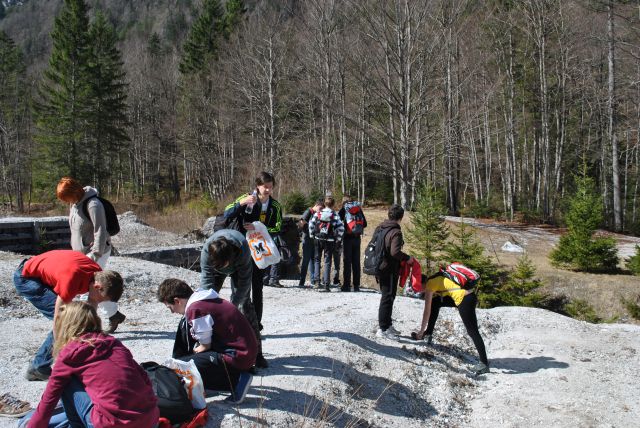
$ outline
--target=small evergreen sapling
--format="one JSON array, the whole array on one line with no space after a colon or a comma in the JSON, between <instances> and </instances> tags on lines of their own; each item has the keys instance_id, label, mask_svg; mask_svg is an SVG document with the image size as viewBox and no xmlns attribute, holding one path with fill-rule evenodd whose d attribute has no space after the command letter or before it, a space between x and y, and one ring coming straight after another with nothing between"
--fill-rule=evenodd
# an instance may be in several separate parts
<instances>
[{"instance_id":1,"label":"small evergreen sapling","mask_svg":"<svg viewBox=\"0 0 640 428\"><path fill-rule=\"evenodd\" d=\"M593 181L589 176L576 177L577 189L575 194L571 199L568 211L565 218L568 229L567 233L561 237L557 246L551 253L549 257L553 265L561 268L592 272L608 272L617 270L618 257L614 238L604 237L593 236L596 230L603 220L602 198L596 194Z\"/></svg>"},{"instance_id":2,"label":"small evergreen sapling","mask_svg":"<svg viewBox=\"0 0 640 428\"><path fill-rule=\"evenodd\" d=\"M444 217L446 209L438 192L425 185L421 190L418 197L415 209L412 215L412 225L408 230L407 237L409 242L419 258L426 260L425 271L430 272L436 268L436 262L445 247L447 239L449 236L449 229L445 222Z\"/></svg>"}]
</instances>

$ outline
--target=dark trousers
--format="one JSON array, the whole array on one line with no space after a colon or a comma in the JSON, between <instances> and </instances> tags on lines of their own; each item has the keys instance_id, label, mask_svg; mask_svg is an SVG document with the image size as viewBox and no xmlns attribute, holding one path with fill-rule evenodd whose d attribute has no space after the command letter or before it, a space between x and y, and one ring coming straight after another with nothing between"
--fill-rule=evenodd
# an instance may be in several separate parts
<instances>
[{"instance_id":1,"label":"dark trousers","mask_svg":"<svg viewBox=\"0 0 640 428\"><path fill-rule=\"evenodd\" d=\"M330 284L329 280L333 255L335 247L335 242L316 239L314 240L315 246L314 250L315 276L313 282L317 284L321 272L322 272L322 277L321 281L323 286L328 287ZM324 263L322 270L321 269L321 259Z\"/></svg>"},{"instance_id":2,"label":"dark trousers","mask_svg":"<svg viewBox=\"0 0 640 428\"><path fill-rule=\"evenodd\" d=\"M332 285L336 285L340 284L340 268L343 248L342 250L342 243L339 244L335 245L333 252L333 260L332 281Z\"/></svg>"},{"instance_id":3,"label":"dark trousers","mask_svg":"<svg viewBox=\"0 0 640 428\"><path fill-rule=\"evenodd\" d=\"M304 286L305 281L308 269L310 272L310 279L313 280L314 276L315 269L314 252L314 240L308 236L304 236L302 244L302 263L300 267L300 276L299 285Z\"/></svg>"},{"instance_id":4,"label":"dark trousers","mask_svg":"<svg viewBox=\"0 0 640 428\"><path fill-rule=\"evenodd\" d=\"M353 274L353 286L355 290L358 290L360 286L361 274L360 254L361 240L361 236L355 236L353 237L345 237L343 244L343 255L344 259L343 274L344 281L343 284L343 289L349 289L352 283L351 278Z\"/></svg>"},{"instance_id":5,"label":"dark trousers","mask_svg":"<svg viewBox=\"0 0 640 428\"><path fill-rule=\"evenodd\" d=\"M216 349L216 343L212 343L212 349L201 353L194 353L195 342L189 339L190 335L185 317L183 317L178 325L172 353L172 357L184 361L188 361L193 360L202 378L205 389L229 391L237 384L238 378L241 372L225 363L222 357L222 353L223 349Z\"/></svg>"},{"instance_id":6,"label":"dark trousers","mask_svg":"<svg viewBox=\"0 0 640 428\"><path fill-rule=\"evenodd\" d=\"M478 324L475 310L477 303L477 297L474 292L465 296L458 308L458 310L467 332L471 338L477 350L481 363L488 364L485 346L478 329ZM431 311L427 329L425 335L432 335L439 313L441 307L455 307L455 301L449 296L441 297L443 296L434 295L432 300Z\"/></svg>"},{"instance_id":7,"label":"dark trousers","mask_svg":"<svg viewBox=\"0 0 640 428\"><path fill-rule=\"evenodd\" d=\"M378 316L379 320L379 326L381 330L387 330L392 324L392 315L393 305L396 295L399 277L397 273L389 272L382 272L377 278L381 293L381 297Z\"/></svg>"},{"instance_id":8,"label":"dark trousers","mask_svg":"<svg viewBox=\"0 0 640 428\"><path fill-rule=\"evenodd\" d=\"M196 353L177 358L183 361L193 360L202 378L205 389L221 391L232 391L237 382L241 372L237 369L225 363L221 354L215 351L204 351L206 352Z\"/></svg>"},{"instance_id":9,"label":"dark trousers","mask_svg":"<svg viewBox=\"0 0 640 428\"><path fill-rule=\"evenodd\" d=\"M270 270L269 266L265 269L259 269L255 263L256 262L252 262L253 267L252 276L252 298L258 322L261 322L263 311L263 291L265 275L268 277Z\"/></svg>"}]
</instances>

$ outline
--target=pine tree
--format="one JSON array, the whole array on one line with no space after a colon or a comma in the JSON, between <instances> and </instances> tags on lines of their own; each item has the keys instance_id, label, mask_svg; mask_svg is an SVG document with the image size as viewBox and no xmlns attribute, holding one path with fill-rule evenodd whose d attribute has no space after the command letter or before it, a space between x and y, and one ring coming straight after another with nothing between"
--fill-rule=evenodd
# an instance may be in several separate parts
<instances>
[{"instance_id":1,"label":"pine tree","mask_svg":"<svg viewBox=\"0 0 640 428\"><path fill-rule=\"evenodd\" d=\"M222 35L223 27L223 20L224 12L218 0L204 0L202 12L193 25L184 46L184 53L180 64L179 69L182 74L188 74L197 73L203 71L209 60L216 58L220 36Z\"/></svg>"},{"instance_id":2,"label":"pine tree","mask_svg":"<svg viewBox=\"0 0 640 428\"><path fill-rule=\"evenodd\" d=\"M127 118L126 92L127 88L121 55L116 46L116 33L103 14L98 12L91 26L89 32L90 48L88 58L88 75L90 90L90 106L87 117L87 131L90 141L94 146L91 160L95 183L102 183L117 170L116 160L129 139L126 132Z\"/></svg>"},{"instance_id":3,"label":"pine tree","mask_svg":"<svg viewBox=\"0 0 640 428\"><path fill-rule=\"evenodd\" d=\"M519 258L515 269L504 283L494 289L492 293L483 293L483 305L492 307L499 306L519 306L540 307L544 305L545 295L535 291L542 286L542 282L535 277L537 271L530 258L526 254Z\"/></svg>"},{"instance_id":4,"label":"pine tree","mask_svg":"<svg viewBox=\"0 0 640 428\"><path fill-rule=\"evenodd\" d=\"M596 230L603 221L603 212L602 199L596 192L593 179L584 175L576 178L577 189L575 195L571 198L568 211L565 219L568 230L566 234L561 237L557 246L549 256L552 264L558 267L583 271L595 272L616 271L618 262L617 251L614 238L598 237L593 236Z\"/></svg>"},{"instance_id":5,"label":"pine tree","mask_svg":"<svg viewBox=\"0 0 640 428\"><path fill-rule=\"evenodd\" d=\"M240 22L242 15L245 11L244 4L242 0L228 0L225 5L225 13L222 20L222 34L227 40Z\"/></svg>"},{"instance_id":6,"label":"pine tree","mask_svg":"<svg viewBox=\"0 0 640 428\"><path fill-rule=\"evenodd\" d=\"M4 32L0 30L0 174L3 179L2 189L12 208L16 207L20 211L24 210L23 193L26 189L29 175L29 169L30 137L28 133L30 120L29 107L30 98L25 79L25 66L22 53L11 38Z\"/></svg>"},{"instance_id":7,"label":"pine tree","mask_svg":"<svg viewBox=\"0 0 640 428\"><path fill-rule=\"evenodd\" d=\"M408 241L416 252L419 258L425 259L425 263L426 272L431 272L435 267L441 252L445 247L446 242L449 235L449 229L445 223L444 218L447 209L442 202L441 195L429 186L424 186L421 190L418 196L415 210L412 216L412 224L407 233Z\"/></svg>"},{"instance_id":8,"label":"pine tree","mask_svg":"<svg viewBox=\"0 0 640 428\"><path fill-rule=\"evenodd\" d=\"M84 0L65 0L61 11L55 19L52 33L53 47L49 62L39 89L40 99L36 105L36 124L37 130L36 139L40 146L41 159L36 170L41 176L35 177L49 183L64 175L74 176L82 182L91 179L90 168L86 161L87 157L84 152L85 144L85 123L90 97L90 88L87 75L88 53L88 33L89 23L87 15L88 9Z\"/></svg>"}]
</instances>

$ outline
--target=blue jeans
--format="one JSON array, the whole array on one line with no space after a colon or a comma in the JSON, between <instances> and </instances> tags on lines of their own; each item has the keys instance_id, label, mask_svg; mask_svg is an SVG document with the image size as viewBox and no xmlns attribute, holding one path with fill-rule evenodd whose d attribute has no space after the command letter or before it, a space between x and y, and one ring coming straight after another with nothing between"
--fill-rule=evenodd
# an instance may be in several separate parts
<instances>
[{"instance_id":1,"label":"blue jeans","mask_svg":"<svg viewBox=\"0 0 640 428\"><path fill-rule=\"evenodd\" d=\"M26 261L25 259L14 273L14 284L18 294L30 302L49 320L53 320L57 296L51 288L34 278L26 278L22 276L22 271ZM53 338L53 334L51 330L37 352L31 364L32 367L43 373L50 374L53 359L52 354Z\"/></svg>"},{"instance_id":2,"label":"blue jeans","mask_svg":"<svg viewBox=\"0 0 640 428\"><path fill-rule=\"evenodd\" d=\"M86 392L83 384L76 377L72 377L69 383L62 392L62 397L63 408L57 408L49 421L48 428L94 428L90 419L93 406L91 399ZM18 427L26 427L35 410L20 420Z\"/></svg>"},{"instance_id":3,"label":"blue jeans","mask_svg":"<svg viewBox=\"0 0 640 428\"><path fill-rule=\"evenodd\" d=\"M302 263L300 269L300 276L299 285L303 286L306 280L307 270L308 270L310 275L310 279L313 280L315 275L315 263L313 259L314 257L314 240L306 235L303 239L302 248L303 255L302 259Z\"/></svg>"}]
</instances>

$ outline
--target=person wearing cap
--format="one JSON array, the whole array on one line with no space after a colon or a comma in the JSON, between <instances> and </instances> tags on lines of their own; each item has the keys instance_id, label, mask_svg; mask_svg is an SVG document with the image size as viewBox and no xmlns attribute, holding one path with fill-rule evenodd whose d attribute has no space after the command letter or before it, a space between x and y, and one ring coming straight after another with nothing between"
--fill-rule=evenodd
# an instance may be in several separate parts
<instances>
[{"instance_id":1,"label":"person wearing cap","mask_svg":"<svg viewBox=\"0 0 640 428\"><path fill-rule=\"evenodd\" d=\"M14 274L14 284L19 295L23 297L30 302L47 318L55 322L58 311L62 304L70 302L77 296L88 293L88 303L102 311L106 317L114 316L116 308L111 302L118 302L123 292L123 280L119 273L107 270L103 271L96 262L77 251L71 250L54 250L23 260L20 264ZM47 380L51 374L53 338L53 331L49 333L37 352L26 373L26 379L30 381Z\"/></svg>"}]
</instances>

